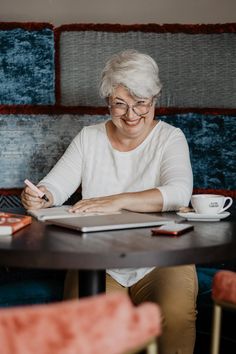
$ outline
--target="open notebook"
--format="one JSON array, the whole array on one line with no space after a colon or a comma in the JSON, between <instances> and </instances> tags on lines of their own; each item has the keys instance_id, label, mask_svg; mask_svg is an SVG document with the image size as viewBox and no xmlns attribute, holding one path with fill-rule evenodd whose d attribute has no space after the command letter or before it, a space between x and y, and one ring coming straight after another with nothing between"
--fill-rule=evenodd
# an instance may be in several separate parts
<instances>
[{"instance_id":1,"label":"open notebook","mask_svg":"<svg viewBox=\"0 0 236 354\"><path fill-rule=\"evenodd\" d=\"M127 211L123 211L110 213L68 213L69 206L63 206L61 207L57 207L45 209L35 210L31 210L27 211L32 215L35 216L38 220L45 221L49 224L52 224L84 232L102 231L135 228L145 227L149 227L166 224L172 220L163 217L151 214L139 213Z\"/></svg>"}]
</instances>

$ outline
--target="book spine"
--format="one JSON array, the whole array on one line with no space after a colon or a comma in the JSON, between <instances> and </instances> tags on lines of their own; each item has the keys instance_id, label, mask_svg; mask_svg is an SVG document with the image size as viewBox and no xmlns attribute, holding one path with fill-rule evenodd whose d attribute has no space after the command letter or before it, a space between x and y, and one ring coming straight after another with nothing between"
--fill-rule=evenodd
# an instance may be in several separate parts
<instances>
[{"instance_id":1,"label":"book spine","mask_svg":"<svg viewBox=\"0 0 236 354\"><path fill-rule=\"evenodd\" d=\"M23 228L31 223L31 218L26 218L28 219L23 219L19 222L16 223L12 225L12 234L21 229L22 228Z\"/></svg>"}]
</instances>

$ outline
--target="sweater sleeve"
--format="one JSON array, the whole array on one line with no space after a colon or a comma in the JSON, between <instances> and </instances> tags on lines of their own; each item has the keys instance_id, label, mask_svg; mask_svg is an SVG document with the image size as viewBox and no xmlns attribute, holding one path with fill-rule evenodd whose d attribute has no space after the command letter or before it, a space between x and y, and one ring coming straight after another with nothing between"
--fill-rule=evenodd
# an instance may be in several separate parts
<instances>
[{"instance_id":1,"label":"sweater sleeve","mask_svg":"<svg viewBox=\"0 0 236 354\"><path fill-rule=\"evenodd\" d=\"M193 185L193 178L190 160L189 151L188 145L185 137L181 130L177 128L171 133L166 142L164 150L161 164L160 169L160 186L158 186L163 198L163 211L177 210L182 206L188 206L191 197Z\"/></svg>"},{"instance_id":2,"label":"sweater sleeve","mask_svg":"<svg viewBox=\"0 0 236 354\"><path fill-rule=\"evenodd\" d=\"M37 184L39 185L43 185L52 193L54 201L54 206L61 205L74 193L81 183L82 169L83 160L82 147L82 130L73 140L65 152L49 173Z\"/></svg>"}]
</instances>

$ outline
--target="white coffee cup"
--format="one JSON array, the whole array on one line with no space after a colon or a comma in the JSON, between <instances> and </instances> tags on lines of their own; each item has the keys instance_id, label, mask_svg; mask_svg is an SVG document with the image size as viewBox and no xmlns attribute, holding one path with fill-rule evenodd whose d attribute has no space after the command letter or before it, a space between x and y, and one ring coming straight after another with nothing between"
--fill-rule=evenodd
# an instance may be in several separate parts
<instances>
[{"instance_id":1,"label":"white coffee cup","mask_svg":"<svg viewBox=\"0 0 236 354\"><path fill-rule=\"evenodd\" d=\"M196 194L191 196L191 202L192 206L197 214L218 214L224 211L230 207L232 205L233 201L231 197L225 197L221 195L209 194ZM225 207L225 202L229 201L227 205Z\"/></svg>"}]
</instances>

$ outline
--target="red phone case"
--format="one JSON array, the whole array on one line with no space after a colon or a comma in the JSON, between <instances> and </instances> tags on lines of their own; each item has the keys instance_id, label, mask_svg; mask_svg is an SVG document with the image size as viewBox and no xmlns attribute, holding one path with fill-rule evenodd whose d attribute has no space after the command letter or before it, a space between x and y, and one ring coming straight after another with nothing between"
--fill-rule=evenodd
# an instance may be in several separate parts
<instances>
[{"instance_id":1,"label":"red phone case","mask_svg":"<svg viewBox=\"0 0 236 354\"><path fill-rule=\"evenodd\" d=\"M163 236L178 236L190 231L194 229L195 228L191 225L187 225L189 226L180 230L162 229L162 227L153 228L151 229L152 233L152 235ZM168 225L165 225L166 228L168 228Z\"/></svg>"}]
</instances>

